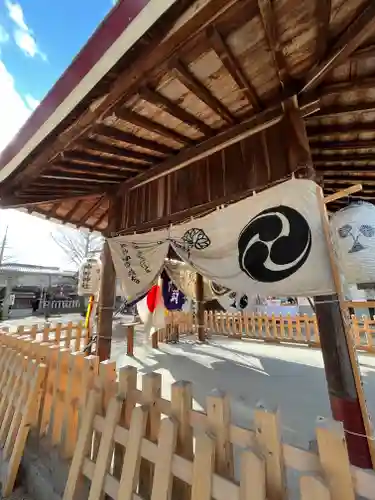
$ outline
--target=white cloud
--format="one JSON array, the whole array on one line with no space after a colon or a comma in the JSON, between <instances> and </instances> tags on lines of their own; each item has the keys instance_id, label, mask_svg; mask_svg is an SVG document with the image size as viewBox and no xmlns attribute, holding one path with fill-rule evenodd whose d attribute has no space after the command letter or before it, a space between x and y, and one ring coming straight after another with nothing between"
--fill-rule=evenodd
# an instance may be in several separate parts
<instances>
[{"instance_id":1,"label":"white cloud","mask_svg":"<svg viewBox=\"0 0 375 500\"><path fill-rule=\"evenodd\" d=\"M31 113L31 109L26 104L15 88L15 83L13 77L8 71L3 62L0 59L0 118L0 152L4 149L21 127Z\"/></svg>"},{"instance_id":2,"label":"white cloud","mask_svg":"<svg viewBox=\"0 0 375 500\"><path fill-rule=\"evenodd\" d=\"M35 40L33 36L28 32L23 31L17 28L14 32L14 39L19 48L27 55L31 57L35 57L38 52L38 48Z\"/></svg>"},{"instance_id":3,"label":"white cloud","mask_svg":"<svg viewBox=\"0 0 375 500\"><path fill-rule=\"evenodd\" d=\"M9 16L15 23L19 28L25 31L29 31L29 29L24 19L23 11L21 5L17 3L13 3L9 0L6 0L5 4L8 10Z\"/></svg>"},{"instance_id":4,"label":"white cloud","mask_svg":"<svg viewBox=\"0 0 375 500\"><path fill-rule=\"evenodd\" d=\"M1 24L0 26L0 44L2 44L8 42L9 38L9 35L5 29Z\"/></svg>"},{"instance_id":5,"label":"white cloud","mask_svg":"<svg viewBox=\"0 0 375 500\"><path fill-rule=\"evenodd\" d=\"M32 57L39 55L43 60L47 59L44 53L40 51L38 46L34 35L32 31L28 26L25 21L23 12L22 8L20 4L16 2L12 3L12 0L6 0L5 4L8 10L9 17L12 19L16 26L13 33L15 42L18 46L27 56Z\"/></svg>"},{"instance_id":6,"label":"white cloud","mask_svg":"<svg viewBox=\"0 0 375 500\"><path fill-rule=\"evenodd\" d=\"M33 111L34 110L39 106L40 103L41 102L30 95L28 93L24 98L28 107Z\"/></svg>"}]
</instances>

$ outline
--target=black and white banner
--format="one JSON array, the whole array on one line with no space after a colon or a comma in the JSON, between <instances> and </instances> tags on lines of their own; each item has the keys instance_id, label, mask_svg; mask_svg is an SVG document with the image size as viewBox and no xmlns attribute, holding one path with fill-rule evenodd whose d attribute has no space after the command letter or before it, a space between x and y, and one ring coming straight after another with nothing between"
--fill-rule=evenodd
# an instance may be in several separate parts
<instances>
[{"instance_id":1,"label":"black and white banner","mask_svg":"<svg viewBox=\"0 0 375 500\"><path fill-rule=\"evenodd\" d=\"M110 242L117 273L129 295L142 293L160 271L170 243L181 258L205 277L235 292L251 295L270 296L312 296L334 292L327 248L322 226L316 185L313 181L294 179L284 183L186 224L176 226L164 231L157 231L141 235L113 238Z\"/></svg>"}]
</instances>

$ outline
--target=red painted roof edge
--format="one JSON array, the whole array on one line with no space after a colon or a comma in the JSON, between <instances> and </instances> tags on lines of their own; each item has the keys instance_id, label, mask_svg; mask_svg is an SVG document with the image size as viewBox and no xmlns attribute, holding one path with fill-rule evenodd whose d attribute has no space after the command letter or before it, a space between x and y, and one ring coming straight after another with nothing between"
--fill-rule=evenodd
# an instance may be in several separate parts
<instances>
[{"instance_id":1,"label":"red painted roof edge","mask_svg":"<svg viewBox=\"0 0 375 500\"><path fill-rule=\"evenodd\" d=\"M56 109L69 95L85 76L95 65L110 47L119 37L148 3L150 0L120 0L104 19L90 38L86 44L76 56L39 105L13 139L0 154L0 168L6 166L52 114Z\"/></svg>"}]
</instances>

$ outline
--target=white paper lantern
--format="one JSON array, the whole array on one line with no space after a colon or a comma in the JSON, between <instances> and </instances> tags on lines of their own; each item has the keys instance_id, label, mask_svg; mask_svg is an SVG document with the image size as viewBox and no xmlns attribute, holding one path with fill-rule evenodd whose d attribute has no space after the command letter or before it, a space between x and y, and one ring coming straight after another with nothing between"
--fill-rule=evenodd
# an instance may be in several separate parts
<instances>
[{"instance_id":1,"label":"white paper lantern","mask_svg":"<svg viewBox=\"0 0 375 500\"><path fill-rule=\"evenodd\" d=\"M345 279L348 284L369 283L375 282L375 206L369 203L363 202L356 202L333 214L330 221L333 242L340 269Z\"/></svg>"},{"instance_id":2,"label":"white paper lantern","mask_svg":"<svg viewBox=\"0 0 375 500\"><path fill-rule=\"evenodd\" d=\"M96 294L99 290L100 284L101 262L98 258L91 257L84 260L80 267L79 271L78 288L78 295L83 296L87 296Z\"/></svg>"}]
</instances>

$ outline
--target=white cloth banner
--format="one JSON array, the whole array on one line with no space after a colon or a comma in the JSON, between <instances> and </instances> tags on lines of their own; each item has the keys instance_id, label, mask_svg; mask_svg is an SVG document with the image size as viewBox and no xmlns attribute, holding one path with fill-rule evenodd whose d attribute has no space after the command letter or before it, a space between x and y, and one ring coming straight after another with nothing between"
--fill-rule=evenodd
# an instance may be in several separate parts
<instances>
[{"instance_id":1,"label":"white cloth banner","mask_svg":"<svg viewBox=\"0 0 375 500\"><path fill-rule=\"evenodd\" d=\"M160 273L167 255L169 245L167 229L143 234L113 237L108 240L117 277L119 280L125 296L129 301L133 301L148 291Z\"/></svg>"},{"instance_id":2,"label":"white cloth banner","mask_svg":"<svg viewBox=\"0 0 375 500\"><path fill-rule=\"evenodd\" d=\"M137 298L149 289L162 268L170 243L181 258L204 277L239 294L267 296L310 296L333 293L334 289L327 247L322 225L316 184L312 181L293 179L234 204L188 223L165 230L136 235L121 236L109 239L116 272L129 299Z\"/></svg>"},{"instance_id":3,"label":"white cloth banner","mask_svg":"<svg viewBox=\"0 0 375 500\"><path fill-rule=\"evenodd\" d=\"M313 181L293 179L189 223L171 228L170 236L173 247L183 260L187 262L205 277L236 292L264 296L309 296L332 293L334 289L329 260L328 251L322 226L316 185Z\"/></svg>"}]
</instances>

